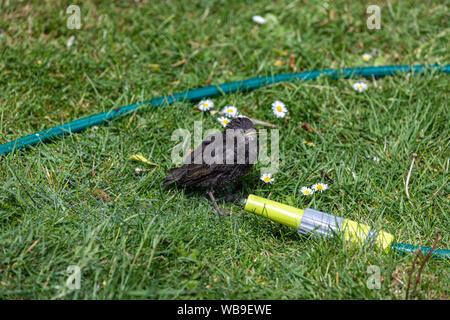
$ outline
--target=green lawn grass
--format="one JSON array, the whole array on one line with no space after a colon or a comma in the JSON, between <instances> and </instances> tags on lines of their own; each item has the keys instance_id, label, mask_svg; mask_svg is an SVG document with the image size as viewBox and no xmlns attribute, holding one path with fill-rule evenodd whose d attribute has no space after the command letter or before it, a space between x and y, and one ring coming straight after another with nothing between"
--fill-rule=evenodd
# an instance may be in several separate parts
<instances>
[{"instance_id":1,"label":"green lawn grass","mask_svg":"<svg viewBox=\"0 0 450 320\"><path fill-rule=\"evenodd\" d=\"M203 120L204 128L221 128L215 117L197 111L192 103L179 103L159 109L149 109L125 119L0 158L0 299L177 299L404 299L413 257L380 253L364 247L353 251L340 241L313 239L227 204L219 195L221 208L232 207L233 217L219 218L205 194L163 189L160 183L171 163L171 132L178 128L193 129L194 121ZM80 1L82 29L68 30L66 9L73 1L35 1L0 1L0 144L71 120L135 102L183 90L257 76L291 72L288 55L295 54L298 71L370 65L449 63L449 9L446 1L279 1L194 1ZM351 88L355 80L331 80L322 78L315 82L282 84L244 94L234 94L213 99L217 109L232 103L244 114L279 126L281 163L273 184L263 184L256 167L243 180L244 191L303 208L308 206L378 227L394 234L399 242L432 246L435 229L441 229L440 248L449 247L449 75L430 74L422 76L403 75L379 80L368 80L369 90L359 94ZM449 299L449 260L431 260L426 265L414 299ZM321 181L321 169L334 181L326 192L308 197L300 195L300 188ZM377 3L381 9L381 30L366 30L366 6ZM67 268L72 265L81 267L81 289L71 291L66 286ZM134 168L147 166L129 161L129 155L140 153L160 166L137 176ZM381 269L381 289L368 289L368 267L374 265ZM275 119L270 106L275 99L285 102L290 112L285 119ZM405 183L413 152L418 154L409 185L410 201L406 198ZM252 21L252 15L273 15L278 20L259 26ZM378 48L380 53L365 63L360 55ZM303 121L322 132L308 132L302 128ZM102 189L111 199L96 196L97 189ZM76 41L70 49L65 46L72 34ZM377 156L379 163L365 157ZM313 148L301 141L313 141ZM288 63L275 65L277 59Z\"/></svg>"}]
</instances>

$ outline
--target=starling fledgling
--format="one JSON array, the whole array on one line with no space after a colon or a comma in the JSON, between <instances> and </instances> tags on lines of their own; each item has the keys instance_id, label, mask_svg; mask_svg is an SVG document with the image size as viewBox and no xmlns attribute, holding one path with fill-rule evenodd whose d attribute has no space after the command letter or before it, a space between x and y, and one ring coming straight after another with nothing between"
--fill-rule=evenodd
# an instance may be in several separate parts
<instances>
[{"instance_id":1,"label":"starling fledgling","mask_svg":"<svg viewBox=\"0 0 450 320\"><path fill-rule=\"evenodd\" d=\"M223 216L223 212L220 210L214 197L214 191L230 186L239 181L251 168L257 157L258 151L258 147L257 130L250 119L243 117L238 117L229 122L223 132L212 135L208 137L193 151L187 156L182 166L178 168L174 168L169 171L167 176L163 181L163 185L167 186L175 183L179 186L205 190L211 199L217 212Z\"/></svg>"}]
</instances>

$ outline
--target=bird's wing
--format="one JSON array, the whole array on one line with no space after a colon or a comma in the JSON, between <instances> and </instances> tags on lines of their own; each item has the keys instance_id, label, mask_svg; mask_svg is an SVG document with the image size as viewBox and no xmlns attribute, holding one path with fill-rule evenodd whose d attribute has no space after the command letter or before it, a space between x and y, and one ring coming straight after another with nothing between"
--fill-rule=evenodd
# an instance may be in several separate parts
<instances>
[{"instance_id":1,"label":"bird's wing","mask_svg":"<svg viewBox=\"0 0 450 320\"><path fill-rule=\"evenodd\" d=\"M188 186L195 185L206 179L215 171L217 164L208 164L204 162L203 152L207 146L214 142L215 139L222 138L222 134L219 133L214 135L209 136L193 151L187 156L182 166L178 168L170 169L168 176L164 180L164 184L167 185L176 182L180 183L182 185ZM214 150L213 153L214 156Z\"/></svg>"}]
</instances>

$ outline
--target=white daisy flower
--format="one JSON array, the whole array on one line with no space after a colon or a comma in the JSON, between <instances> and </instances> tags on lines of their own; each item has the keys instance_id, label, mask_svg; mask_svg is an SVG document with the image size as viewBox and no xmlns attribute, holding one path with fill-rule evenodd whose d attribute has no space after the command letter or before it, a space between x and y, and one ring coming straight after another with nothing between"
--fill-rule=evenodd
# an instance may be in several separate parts
<instances>
[{"instance_id":1,"label":"white daisy flower","mask_svg":"<svg viewBox=\"0 0 450 320\"><path fill-rule=\"evenodd\" d=\"M326 190L328 188L328 184L318 183L312 186L312 187L314 191L318 191L322 192Z\"/></svg>"},{"instance_id":2,"label":"white daisy flower","mask_svg":"<svg viewBox=\"0 0 450 320\"><path fill-rule=\"evenodd\" d=\"M264 183L271 183L274 181L274 177L273 179L271 174L262 174L260 178Z\"/></svg>"},{"instance_id":3,"label":"white daisy flower","mask_svg":"<svg viewBox=\"0 0 450 320\"><path fill-rule=\"evenodd\" d=\"M217 120L221 123L223 127L226 127L227 125L230 121L228 118L224 117L219 117Z\"/></svg>"},{"instance_id":4,"label":"white daisy flower","mask_svg":"<svg viewBox=\"0 0 450 320\"><path fill-rule=\"evenodd\" d=\"M366 53L362 55L362 59L366 62L370 61L372 59L372 55L371 55L367 53Z\"/></svg>"},{"instance_id":5,"label":"white daisy flower","mask_svg":"<svg viewBox=\"0 0 450 320\"><path fill-rule=\"evenodd\" d=\"M353 84L354 91L355 90L359 92L362 92L366 90L367 88L367 84L363 82L357 82Z\"/></svg>"},{"instance_id":6,"label":"white daisy flower","mask_svg":"<svg viewBox=\"0 0 450 320\"><path fill-rule=\"evenodd\" d=\"M222 112L225 113L226 116L233 118L237 116L238 114L237 108L233 106L225 106Z\"/></svg>"},{"instance_id":7,"label":"white daisy flower","mask_svg":"<svg viewBox=\"0 0 450 320\"><path fill-rule=\"evenodd\" d=\"M214 107L214 102L210 100L201 100L198 105L198 109L201 111L207 111L212 108Z\"/></svg>"},{"instance_id":8,"label":"white daisy flower","mask_svg":"<svg viewBox=\"0 0 450 320\"><path fill-rule=\"evenodd\" d=\"M301 191L303 195L308 196L313 194L314 192L313 190L307 187L302 187L300 191Z\"/></svg>"},{"instance_id":9,"label":"white daisy flower","mask_svg":"<svg viewBox=\"0 0 450 320\"><path fill-rule=\"evenodd\" d=\"M287 111L288 111L284 103L280 101L274 101L276 102L272 103L272 109L277 118L284 118Z\"/></svg>"},{"instance_id":10,"label":"white daisy flower","mask_svg":"<svg viewBox=\"0 0 450 320\"><path fill-rule=\"evenodd\" d=\"M266 19L261 16L255 15L257 16L253 16L252 19L255 23L261 24L265 24L267 22Z\"/></svg>"}]
</instances>

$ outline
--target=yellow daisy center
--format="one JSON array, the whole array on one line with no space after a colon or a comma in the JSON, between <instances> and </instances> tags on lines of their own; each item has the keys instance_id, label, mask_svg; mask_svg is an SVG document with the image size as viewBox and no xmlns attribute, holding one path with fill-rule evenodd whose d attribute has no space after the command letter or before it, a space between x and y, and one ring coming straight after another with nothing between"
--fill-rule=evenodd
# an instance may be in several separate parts
<instances>
[{"instance_id":1,"label":"yellow daisy center","mask_svg":"<svg viewBox=\"0 0 450 320\"><path fill-rule=\"evenodd\" d=\"M364 87L362 85L358 85L358 88L362 89Z\"/></svg>"},{"instance_id":2,"label":"yellow daisy center","mask_svg":"<svg viewBox=\"0 0 450 320\"><path fill-rule=\"evenodd\" d=\"M270 182L270 180L271 178L267 176L268 177L264 177L264 181L266 182Z\"/></svg>"},{"instance_id":3,"label":"yellow daisy center","mask_svg":"<svg viewBox=\"0 0 450 320\"><path fill-rule=\"evenodd\" d=\"M282 107L281 106L277 106L276 109L279 113L280 112L282 111Z\"/></svg>"},{"instance_id":4,"label":"yellow daisy center","mask_svg":"<svg viewBox=\"0 0 450 320\"><path fill-rule=\"evenodd\" d=\"M305 193L307 195L310 193L309 190L305 190L304 194Z\"/></svg>"},{"instance_id":5,"label":"yellow daisy center","mask_svg":"<svg viewBox=\"0 0 450 320\"><path fill-rule=\"evenodd\" d=\"M317 188L319 190L323 190L323 186L322 185L318 185Z\"/></svg>"},{"instance_id":6,"label":"yellow daisy center","mask_svg":"<svg viewBox=\"0 0 450 320\"><path fill-rule=\"evenodd\" d=\"M233 113L235 111L232 109L228 109L229 114L230 113Z\"/></svg>"},{"instance_id":7,"label":"yellow daisy center","mask_svg":"<svg viewBox=\"0 0 450 320\"><path fill-rule=\"evenodd\" d=\"M223 122L224 124L228 124L228 120L223 120Z\"/></svg>"}]
</instances>

